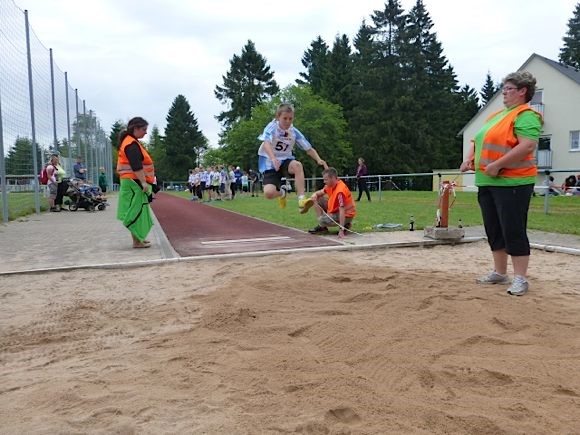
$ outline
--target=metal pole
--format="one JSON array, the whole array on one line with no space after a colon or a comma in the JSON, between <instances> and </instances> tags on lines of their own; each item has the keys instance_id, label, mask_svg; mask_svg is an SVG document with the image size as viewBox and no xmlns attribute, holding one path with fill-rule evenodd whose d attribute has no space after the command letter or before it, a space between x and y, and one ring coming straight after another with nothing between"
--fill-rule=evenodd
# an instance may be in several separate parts
<instances>
[{"instance_id":1,"label":"metal pole","mask_svg":"<svg viewBox=\"0 0 580 435\"><path fill-rule=\"evenodd\" d=\"M549 171L545 171L545 181L546 189L544 189L545 198L544 203L544 212L545 214L549 214L549 204L550 188L550 184L549 179L550 173Z\"/></svg>"},{"instance_id":2,"label":"metal pole","mask_svg":"<svg viewBox=\"0 0 580 435\"><path fill-rule=\"evenodd\" d=\"M52 107L53 127L53 135L54 151L59 152L57 135L56 116L55 91L54 74L53 56L53 52L52 48L49 49L50 63L51 90Z\"/></svg>"},{"instance_id":3,"label":"metal pole","mask_svg":"<svg viewBox=\"0 0 580 435\"><path fill-rule=\"evenodd\" d=\"M1 88L0 91L0 186L2 190L2 200L3 222L7 223L9 218L7 192L8 188L7 184L4 154L3 132L2 117L2 111Z\"/></svg>"},{"instance_id":4,"label":"metal pole","mask_svg":"<svg viewBox=\"0 0 580 435\"><path fill-rule=\"evenodd\" d=\"M114 182L113 175L113 169L114 171L113 165L112 146L112 142L105 137L106 145L106 158L108 173L108 185L112 191L113 189L113 180Z\"/></svg>"},{"instance_id":5,"label":"metal pole","mask_svg":"<svg viewBox=\"0 0 580 435\"><path fill-rule=\"evenodd\" d=\"M80 154L81 141L80 136L79 113L79 107L78 90L79 89L75 88L75 105L76 113L75 117L76 127L76 148L75 152L76 156L71 156L71 159L77 158L75 157ZM74 176L74 171L72 174L73 178ZM71 162L72 164L72 159Z\"/></svg>"},{"instance_id":6,"label":"metal pole","mask_svg":"<svg viewBox=\"0 0 580 435\"><path fill-rule=\"evenodd\" d=\"M92 148L91 152L92 160L92 167L93 169L91 173L93 177L91 177L93 184L96 184L98 171L97 144L97 122L96 115L91 109L91 126Z\"/></svg>"},{"instance_id":7,"label":"metal pole","mask_svg":"<svg viewBox=\"0 0 580 435\"><path fill-rule=\"evenodd\" d=\"M70 162L72 161L71 142L70 115L69 92L68 74L69 73L65 72L65 85L66 107L67 134L68 161L69 163L68 173L70 176L72 169L70 166Z\"/></svg>"},{"instance_id":8,"label":"metal pole","mask_svg":"<svg viewBox=\"0 0 580 435\"><path fill-rule=\"evenodd\" d=\"M34 99L32 75L30 40L29 23L27 10L24 11L25 19L25 30L26 36L27 58L29 89L31 124L32 147L33 157L33 174L38 174L40 171L40 167L38 163L36 137L35 122ZM34 175L33 184L35 191L35 210L36 214L40 214L40 192L38 178Z\"/></svg>"},{"instance_id":9,"label":"metal pole","mask_svg":"<svg viewBox=\"0 0 580 435\"><path fill-rule=\"evenodd\" d=\"M83 119L84 141L84 151L83 153L82 149L80 154L83 159L85 163L85 167L87 168L87 161L86 154L88 146L87 122L86 111L86 102L83 98L82 102L83 110ZM88 176L87 172L85 172L85 180L86 180ZM81 148L83 148L82 143L81 144Z\"/></svg>"},{"instance_id":10,"label":"metal pole","mask_svg":"<svg viewBox=\"0 0 580 435\"><path fill-rule=\"evenodd\" d=\"M379 174L378 181L378 187L379 189L378 200L380 203L382 196L382 187L381 178L382 178Z\"/></svg>"}]
</instances>

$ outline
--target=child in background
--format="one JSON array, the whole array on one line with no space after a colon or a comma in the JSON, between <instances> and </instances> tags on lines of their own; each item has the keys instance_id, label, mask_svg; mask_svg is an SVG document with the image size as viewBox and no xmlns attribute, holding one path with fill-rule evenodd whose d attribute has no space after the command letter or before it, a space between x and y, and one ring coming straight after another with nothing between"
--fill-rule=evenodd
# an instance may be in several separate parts
<instances>
[{"instance_id":1,"label":"child in background","mask_svg":"<svg viewBox=\"0 0 580 435\"><path fill-rule=\"evenodd\" d=\"M241 177L241 179L242 193L243 191L245 195L243 196L246 196L249 191L249 178L246 172L245 171Z\"/></svg>"},{"instance_id":2,"label":"child in background","mask_svg":"<svg viewBox=\"0 0 580 435\"><path fill-rule=\"evenodd\" d=\"M102 199L106 199L107 185L108 184L105 169L104 167L100 167L99 170L98 184L100 189L101 189L102 195Z\"/></svg>"}]
</instances>

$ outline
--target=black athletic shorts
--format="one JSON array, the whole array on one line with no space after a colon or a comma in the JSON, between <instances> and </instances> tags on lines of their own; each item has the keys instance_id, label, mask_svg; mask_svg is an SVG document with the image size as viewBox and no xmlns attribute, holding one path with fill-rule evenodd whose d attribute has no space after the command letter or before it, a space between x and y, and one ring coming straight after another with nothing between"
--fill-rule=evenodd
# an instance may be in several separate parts
<instances>
[{"instance_id":1,"label":"black athletic shorts","mask_svg":"<svg viewBox=\"0 0 580 435\"><path fill-rule=\"evenodd\" d=\"M492 251L505 249L507 254L513 256L530 256L530 250L529 241L527 235L527 225L528 211L534 185L530 184L521 186L505 187L485 186L479 187L478 200L481 210L488 243Z\"/></svg>"},{"instance_id":2,"label":"black athletic shorts","mask_svg":"<svg viewBox=\"0 0 580 435\"><path fill-rule=\"evenodd\" d=\"M274 170L275 169L264 171L263 184L264 186L269 184L277 186L276 187L278 191L282 184L282 178L284 177L288 179L290 175L288 171L289 165L293 160L292 159L288 159L283 161L278 171Z\"/></svg>"}]
</instances>

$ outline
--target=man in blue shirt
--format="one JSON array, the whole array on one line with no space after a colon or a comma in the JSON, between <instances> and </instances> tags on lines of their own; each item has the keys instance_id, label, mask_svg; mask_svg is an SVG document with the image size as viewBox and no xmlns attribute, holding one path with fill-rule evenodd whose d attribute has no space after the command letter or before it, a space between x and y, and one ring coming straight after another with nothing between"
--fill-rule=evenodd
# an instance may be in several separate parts
<instances>
[{"instance_id":1,"label":"man in blue shirt","mask_svg":"<svg viewBox=\"0 0 580 435\"><path fill-rule=\"evenodd\" d=\"M76 178L81 180L86 181L87 172L86 165L82 162L82 158L81 156L77 156L75 165L73 166L74 176Z\"/></svg>"}]
</instances>

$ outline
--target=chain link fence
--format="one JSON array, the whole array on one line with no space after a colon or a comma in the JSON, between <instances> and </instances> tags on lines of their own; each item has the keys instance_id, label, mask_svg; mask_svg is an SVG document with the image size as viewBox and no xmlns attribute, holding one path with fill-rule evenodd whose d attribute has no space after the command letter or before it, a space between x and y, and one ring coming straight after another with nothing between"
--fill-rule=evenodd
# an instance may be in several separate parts
<instances>
[{"instance_id":1,"label":"chain link fence","mask_svg":"<svg viewBox=\"0 0 580 435\"><path fill-rule=\"evenodd\" d=\"M67 72L63 72L54 61L52 49L46 49L29 24L28 12L17 7L12 0L0 0L0 181L3 222L9 221L8 204L14 195L20 195L19 202L27 197L36 213L41 212L41 201L45 188L38 183L38 175L52 153L60 154L60 162L70 179L74 176L73 169L77 156L81 157L86 166L88 183L97 184L100 166L105 168L109 187L113 182L113 166L111 144L94 111L87 109L86 103L69 81Z\"/></svg>"}]
</instances>

